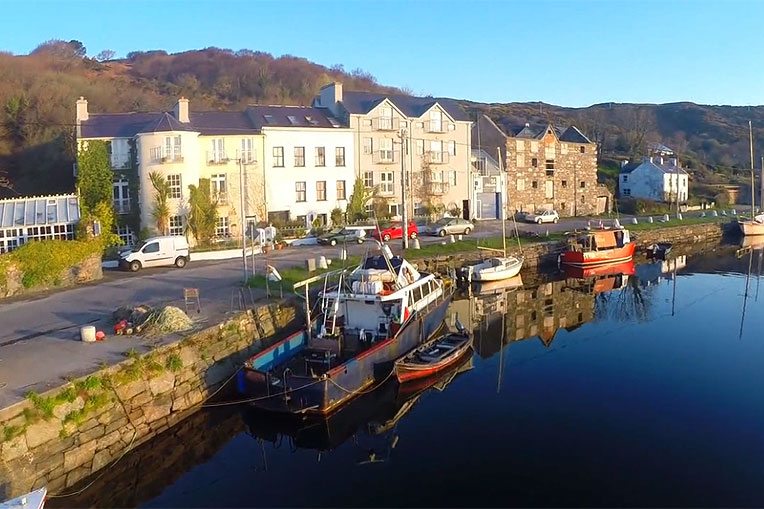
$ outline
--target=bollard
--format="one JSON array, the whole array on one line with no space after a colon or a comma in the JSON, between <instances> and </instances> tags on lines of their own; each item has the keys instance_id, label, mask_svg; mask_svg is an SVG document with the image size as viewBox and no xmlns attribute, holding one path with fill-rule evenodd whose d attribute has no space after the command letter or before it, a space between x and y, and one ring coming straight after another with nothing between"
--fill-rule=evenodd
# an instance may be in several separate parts
<instances>
[{"instance_id":1,"label":"bollard","mask_svg":"<svg viewBox=\"0 0 764 509\"><path fill-rule=\"evenodd\" d=\"M545 232L545 236L547 237L549 236L549 232L548 227Z\"/></svg>"},{"instance_id":2,"label":"bollard","mask_svg":"<svg viewBox=\"0 0 764 509\"><path fill-rule=\"evenodd\" d=\"M447 245L447 242L445 241L441 241L441 245L443 246Z\"/></svg>"},{"instance_id":3,"label":"bollard","mask_svg":"<svg viewBox=\"0 0 764 509\"><path fill-rule=\"evenodd\" d=\"M461 235L457 235L457 239L458 241L462 241L463 239L463 235L459 234Z\"/></svg>"},{"instance_id":4,"label":"bollard","mask_svg":"<svg viewBox=\"0 0 764 509\"><path fill-rule=\"evenodd\" d=\"M317 264L319 269L327 269L328 267L327 261L325 256L321 256L318 258L318 262Z\"/></svg>"},{"instance_id":5,"label":"bollard","mask_svg":"<svg viewBox=\"0 0 764 509\"><path fill-rule=\"evenodd\" d=\"M418 238L413 238L415 239L411 239L410 243L410 247L411 247L414 249L420 249L420 243Z\"/></svg>"},{"instance_id":6,"label":"bollard","mask_svg":"<svg viewBox=\"0 0 764 509\"><path fill-rule=\"evenodd\" d=\"M718 217L718 214L716 210L712 210L711 213L711 217Z\"/></svg>"},{"instance_id":7,"label":"bollard","mask_svg":"<svg viewBox=\"0 0 764 509\"><path fill-rule=\"evenodd\" d=\"M652 216L649 216L648 219L648 223L652 224L654 221Z\"/></svg>"},{"instance_id":8,"label":"bollard","mask_svg":"<svg viewBox=\"0 0 764 509\"><path fill-rule=\"evenodd\" d=\"M316 269L316 261L314 258L310 258L305 260L306 264L306 269L309 273L315 271Z\"/></svg>"},{"instance_id":9,"label":"bollard","mask_svg":"<svg viewBox=\"0 0 764 509\"><path fill-rule=\"evenodd\" d=\"M662 222L668 222L670 219L668 214L664 214L662 218Z\"/></svg>"},{"instance_id":10,"label":"bollard","mask_svg":"<svg viewBox=\"0 0 764 509\"><path fill-rule=\"evenodd\" d=\"M339 259L342 260L347 260L347 250L344 248L343 247L340 251L339 255Z\"/></svg>"},{"instance_id":11,"label":"bollard","mask_svg":"<svg viewBox=\"0 0 764 509\"><path fill-rule=\"evenodd\" d=\"M725 210L722 210L721 213L722 216L727 216L727 214Z\"/></svg>"},{"instance_id":12,"label":"bollard","mask_svg":"<svg viewBox=\"0 0 764 509\"><path fill-rule=\"evenodd\" d=\"M681 221L683 220L683 216L681 212L680 212L678 213L677 214L677 219Z\"/></svg>"},{"instance_id":13,"label":"bollard","mask_svg":"<svg viewBox=\"0 0 764 509\"><path fill-rule=\"evenodd\" d=\"M456 241L456 240L454 235L450 235L449 238L449 243L455 243Z\"/></svg>"},{"instance_id":14,"label":"bollard","mask_svg":"<svg viewBox=\"0 0 764 509\"><path fill-rule=\"evenodd\" d=\"M737 213L736 209L733 208L731 211L732 216L733 215L737 215Z\"/></svg>"},{"instance_id":15,"label":"bollard","mask_svg":"<svg viewBox=\"0 0 764 509\"><path fill-rule=\"evenodd\" d=\"M705 211L703 211L700 216L702 218L706 217L706 215Z\"/></svg>"},{"instance_id":16,"label":"bollard","mask_svg":"<svg viewBox=\"0 0 764 509\"><path fill-rule=\"evenodd\" d=\"M638 225L638 219L635 217L633 217L631 222L636 225L637 223Z\"/></svg>"}]
</instances>

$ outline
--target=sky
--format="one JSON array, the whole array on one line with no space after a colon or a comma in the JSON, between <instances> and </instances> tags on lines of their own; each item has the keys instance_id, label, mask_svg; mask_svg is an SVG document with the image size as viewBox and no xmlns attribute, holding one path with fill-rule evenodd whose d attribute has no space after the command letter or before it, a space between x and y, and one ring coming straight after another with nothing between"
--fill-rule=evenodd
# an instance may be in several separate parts
<instances>
[{"instance_id":1,"label":"sky","mask_svg":"<svg viewBox=\"0 0 764 509\"><path fill-rule=\"evenodd\" d=\"M764 23L764 1L547 1L422 1L283 1L130 0L34 1L0 0L0 50L26 54L48 39L80 40L92 56L105 49L114 50L119 58L134 50L162 49L170 53L213 46L236 50L244 48L303 57L322 65L342 64L348 70L360 68L373 74L381 84L409 88L415 93L491 102L534 101L577 107L606 102L659 103L685 101L707 104L764 105Z\"/></svg>"}]
</instances>

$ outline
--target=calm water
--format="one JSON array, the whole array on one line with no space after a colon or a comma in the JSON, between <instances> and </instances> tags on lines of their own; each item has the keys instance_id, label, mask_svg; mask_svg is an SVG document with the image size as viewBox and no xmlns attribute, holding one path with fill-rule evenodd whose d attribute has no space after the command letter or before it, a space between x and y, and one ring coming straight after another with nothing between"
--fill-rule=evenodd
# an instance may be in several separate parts
<instances>
[{"instance_id":1,"label":"calm water","mask_svg":"<svg viewBox=\"0 0 764 509\"><path fill-rule=\"evenodd\" d=\"M523 288L454 301L451 310L475 329L475 357L427 390L402 393L393 383L355 402L326 423L301 429L236 408L215 412L202 412L130 455L78 499L68 499L68 504L171 506L307 506L662 505L764 505L764 289L757 300L759 253L737 260L729 248L709 256L677 257L674 263L636 266L636 276L580 280L559 274L544 276L525 275Z\"/></svg>"}]
</instances>

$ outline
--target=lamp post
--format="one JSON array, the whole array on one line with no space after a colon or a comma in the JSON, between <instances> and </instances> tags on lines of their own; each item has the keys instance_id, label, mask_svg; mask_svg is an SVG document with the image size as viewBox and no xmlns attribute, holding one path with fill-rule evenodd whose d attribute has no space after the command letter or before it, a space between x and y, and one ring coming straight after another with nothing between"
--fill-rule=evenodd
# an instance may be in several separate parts
<instances>
[{"instance_id":1,"label":"lamp post","mask_svg":"<svg viewBox=\"0 0 764 509\"><path fill-rule=\"evenodd\" d=\"M237 161L239 165L240 195L240 226L242 245L243 280L243 281L246 286L248 275L246 249L246 226L245 203L244 173L243 170L243 158L238 156Z\"/></svg>"}]
</instances>

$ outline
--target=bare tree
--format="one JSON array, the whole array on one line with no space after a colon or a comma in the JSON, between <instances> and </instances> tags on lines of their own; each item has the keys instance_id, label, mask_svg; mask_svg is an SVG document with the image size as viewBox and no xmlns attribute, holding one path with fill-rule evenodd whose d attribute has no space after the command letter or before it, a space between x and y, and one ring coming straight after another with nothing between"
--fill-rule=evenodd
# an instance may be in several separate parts
<instances>
[{"instance_id":1,"label":"bare tree","mask_svg":"<svg viewBox=\"0 0 764 509\"><path fill-rule=\"evenodd\" d=\"M115 55L115 51L109 49L105 49L100 52L96 55L96 59L100 62L104 62L107 61L112 60Z\"/></svg>"}]
</instances>

